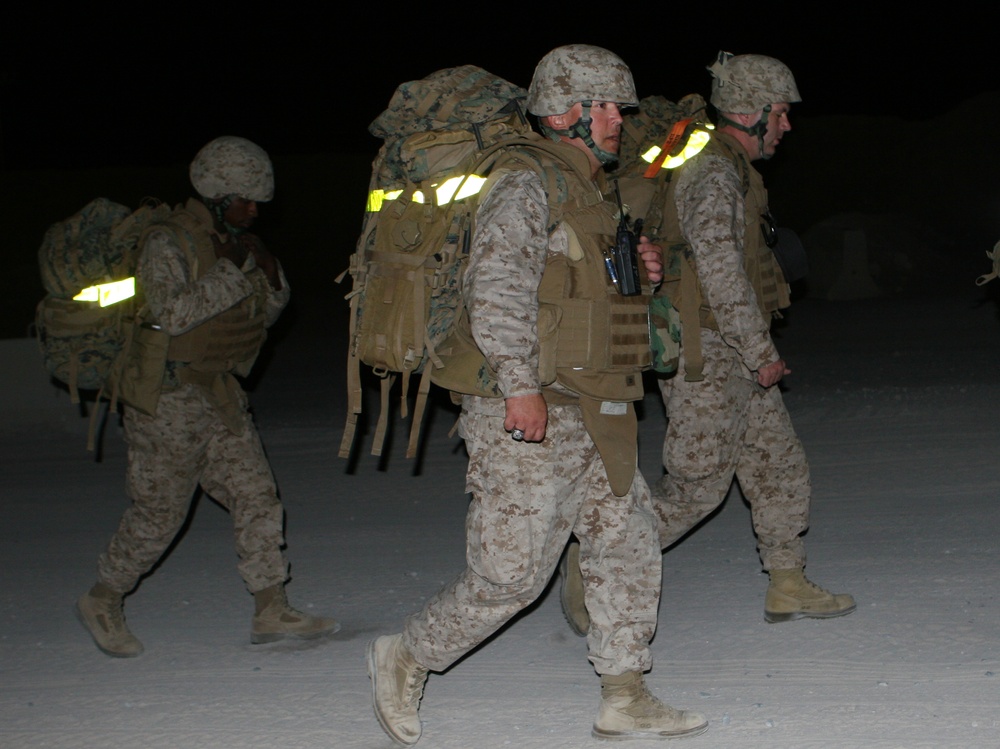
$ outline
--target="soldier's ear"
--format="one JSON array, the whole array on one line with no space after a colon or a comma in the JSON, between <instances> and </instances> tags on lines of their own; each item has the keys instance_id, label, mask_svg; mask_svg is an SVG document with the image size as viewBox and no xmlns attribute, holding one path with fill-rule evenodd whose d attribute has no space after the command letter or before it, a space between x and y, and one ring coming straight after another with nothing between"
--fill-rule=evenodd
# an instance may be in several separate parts
<instances>
[{"instance_id":1,"label":"soldier's ear","mask_svg":"<svg viewBox=\"0 0 1000 749\"><path fill-rule=\"evenodd\" d=\"M568 120L569 112L561 114L548 116L542 119L548 127L557 130L567 130L569 125Z\"/></svg>"}]
</instances>

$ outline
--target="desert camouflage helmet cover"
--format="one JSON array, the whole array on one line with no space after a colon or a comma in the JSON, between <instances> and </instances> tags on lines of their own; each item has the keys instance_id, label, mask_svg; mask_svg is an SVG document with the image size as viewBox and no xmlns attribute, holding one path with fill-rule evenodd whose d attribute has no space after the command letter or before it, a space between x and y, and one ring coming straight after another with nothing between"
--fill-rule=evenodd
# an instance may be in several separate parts
<instances>
[{"instance_id":1,"label":"desert camouflage helmet cover","mask_svg":"<svg viewBox=\"0 0 1000 749\"><path fill-rule=\"evenodd\" d=\"M604 48L582 44L573 44L555 48L545 55L537 65L529 89L527 103L528 111L537 116L562 115L580 101L612 101L622 106L637 106L638 100L631 71L620 57Z\"/></svg>"},{"instance_id":2,"label":"desert camouflage helmet cover","mask_svg":"<svg viewBox=\"0 0 1000 749\"><path fill-rule=\"evenodd\" d=\"M763 55L749 54L735 56L727 52L720 52L717 59L707 68L713 77L710 101L721 112L752 114L767 106L781 102L792 103L802 101L791 70L777 59Z\"/></svg>"},{"instance_id":3,"label":"desert camouflage helmet cover","mask_svg":"<svg viewBox=\"0 0 1000 749\"><path fill-rule=\"evenodd\" d=\"M252 141L236 136L222 136L206 144L195 157L190 166L189 173L192 184L199 194L212 200L235 194L245 199L260 202L271 201L274 193L274 180L272 164L266 152Z\"/></svg>"}]
</instances>

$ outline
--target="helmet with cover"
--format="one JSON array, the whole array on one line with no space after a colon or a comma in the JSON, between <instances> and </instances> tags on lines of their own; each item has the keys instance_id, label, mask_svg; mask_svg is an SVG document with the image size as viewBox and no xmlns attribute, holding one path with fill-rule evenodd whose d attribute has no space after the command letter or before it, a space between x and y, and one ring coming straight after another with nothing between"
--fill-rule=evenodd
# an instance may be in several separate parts
<instances>
[{"instance_id":1,"label":"helmet with cover","mask_svg":"<svg viewBox=\"0 0 1000 749\"><path fill-rule=\"evenodd\" d=\"M189 173L192 185L200 196L209 200L220 200L234 195L250 201L261 202L271 201L274 194L274 177L272 164L267 154L261 147L246 139L235 136L222 136L211 141L201 149L190 164Z\"/></svg>"},{"instance_id":2,"label":"helmet with cover","mask_svg":"<svg viewBox=\"0 0 1000 749\"><path fill-rule=\"evenodd\" d=\"M713 76L710 102L721 112L747 114L755 113L779 102L791 103L800 102L801 98L794 78L789 68L777 59L763 55L749 54L735 56L727 52L720 52L717 59L707 68Z\"/></svg>"},{"instance_id":3,"label":"helmet with cover","mask_svg":"<svg viewBox=\"0 0 1000 749\"><path fill-rule=\"evenodd\" d=\"M590 131L592 102L612 102L621 107L637 106L638 100L631 71L621 58L604 48L583 44L572 44L555 48L545 55L537 65L528 90L527 107L529 112L539 117L565 114L577 103L584 104L581 119L564 130L557 130L542 124L542 131L555 141L561 137L580 138L603 164L611 163L617 158L616 154L598 148Z\"/></svg>"},{"instance_id":4,"label":"helmet with cover","mask_svg":"<svg viewBox=\"0 0 1000 749\"><path fill-rule=\"evenodd\" d=\"M720 125L735 128L757 139L759 157L767 159L772 155L765 148L764 140L772 106L779 103L791 104L802 101L792 72L785 64L774 58L756 54L736 55L721 51L714 62L707 67L713 78L710 100L718 111ZM760 112L762 116L752 125L741 124L725 114L754 114Z\"/></svg>"},{"instance_id":5,"label":"helmet with cover","mask_svg":"<svg viewBox=\"0 0 1000 749\"><path fill-rule=\"evenodd\" d=\"M559 115L569 111L575 103L589 101L605 101L614 102L621 106L637 106L638 100L631 72L621 58L604 48L583 44L572 44L559 47L547 53L537 65L528 92L527 107L529 112L537 116Z\"/></svg>"}]
</instances>

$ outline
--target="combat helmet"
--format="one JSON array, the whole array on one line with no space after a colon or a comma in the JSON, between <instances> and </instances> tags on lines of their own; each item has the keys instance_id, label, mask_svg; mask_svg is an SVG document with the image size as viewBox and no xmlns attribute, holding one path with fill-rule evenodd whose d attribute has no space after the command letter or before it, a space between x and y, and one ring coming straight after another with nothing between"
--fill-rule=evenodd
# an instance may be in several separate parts
<instances>
[{"instance_id":1,"label":"combat helmet","mask_svg":"<svg viewBox=\"0 0 1000 749\"><path fill-rule=\"evenodd\" d=\"M802 101L794 78L789 68L777 59L763 55L749 54L735 56L727 52L720 52L717 59L707 68L713 76L710 102L721 112L752 114L779 102L793 103Z\"/></svg>"},{"instance_id":2,"label":"combat helmet","mask_svg":"<svg viewBox=\"0 0 1000 749\"><path fill-rule=\"evenodd\" d=\"M763 140L767 127L767 120L773 104L781 102L790 104L800 102L801 98L794 78L790 70L785 64L774 58L756 54L734 55L728 52L720 51L715 61L707 67L713 78L710 102L718 110L720 124L731 126L757 138L762 159L770 157L764 152ZM748 127L734 121L722 113L751 114L762 112L761 120Z\"/></svg>"},{"instance_id":3,"label":"combat helmet","mask_svg":"<svg viewBox=\"0 0 1000 749\"><path fill-rule=\"evenodd\" d=\"M621 107L637 106L638 100L631 71L620 57L604 48L583 44L572 44L555 48L545 55L537 65L528 90L527 107L529 112L539 117L564 114L578 102L583 104L583 113L579 121L566 130L556 130L542 125L543 132L555 141L562 135L583 140L602 164L611 163L617 158L616 154L599 149L594 142L590 128L592 101L614 102Z\"/></svg>"},{"instance_id":4,"label":"combat helmet","mask_svg":"<svg viewBox=\"0 0 1000 749\"><path fill-rule=\"evenodd\" d=\"M256 202L266 202L272 200L274 193L274 178L272 164L267 154L261 147L246 139L235 136L222 136L211 141L201 149L190 164L189 173L191 182L197 193L207 200L215 201L236 196Z\"/></svg>"}]
</instances>

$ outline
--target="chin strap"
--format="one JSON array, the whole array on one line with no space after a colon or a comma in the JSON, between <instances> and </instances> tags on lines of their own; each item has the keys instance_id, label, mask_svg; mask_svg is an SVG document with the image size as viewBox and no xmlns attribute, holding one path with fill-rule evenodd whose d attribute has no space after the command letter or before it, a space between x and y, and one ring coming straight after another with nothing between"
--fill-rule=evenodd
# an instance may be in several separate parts
<instances>
[{"instance_id":1,"label":"chin strap","mask_svg":"<svg viewBox=\"0 0 1000 749\"><path fill-rule=\"evenodd\" d=\"M225 221L225 214L237 194L231 194L219 199L212 199L202 196L202 200L205 205L213 216L217 224L224 227L230 235L235 237L246 232L247 228L234 226Z\"/></svg>"},{"instance_id":2,"label":"chin strap","mask_svg":"<svg viewBox=\"0 0 1000 749\"><path fill-rule=\"evenodd\" d=\"M585 143L601 164L606 166L618 161L618 155L598 148L593 138L590 126L592 121L591 113L592 101L584 101L581 118L567 129L559 130L541 124L541 129L546 136L555 141L559 141L561 136L580 139Z\"/></svg>"},{"instance_id":3,"label":"chin strap","mask_svg":"<svg viewBox=\"0 0 1000 749\"><path fill-rule=\"evenodd\" d=\"M761 118L751 126L746 126L732 120L727 117L720 112L718 115L720 126L729 126L746 133L752 137L756 137L758 144L759 157L766 160L772 156L764 153L764 136L766 132L768 118L771 111L771 105L767 104L762 110Z\"/></svg>"}]
</instances>

